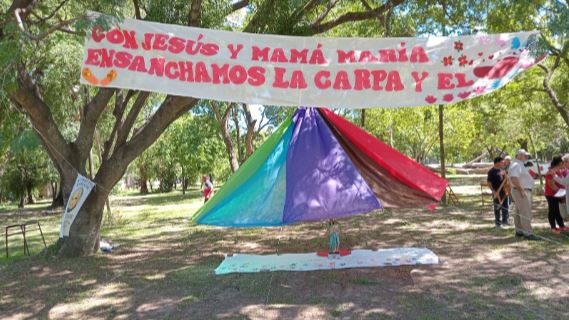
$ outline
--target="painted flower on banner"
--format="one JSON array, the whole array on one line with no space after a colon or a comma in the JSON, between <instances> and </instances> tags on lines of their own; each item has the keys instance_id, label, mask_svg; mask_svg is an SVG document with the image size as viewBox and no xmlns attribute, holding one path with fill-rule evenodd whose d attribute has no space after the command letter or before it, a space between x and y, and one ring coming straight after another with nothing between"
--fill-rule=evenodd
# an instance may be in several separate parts
<instances>
[{"instance_id":1,"label":"painted flower on banner","mask_svg":"<svg viewBox=\"0 0 569 320\"><path fill-rule=\"evenodd\" d=\"M443 62L444 66L447 66L452 65L453 61L453 57L452 56L448 56L443 58Z\"/></svg>"},{"instance_id":2,"label":"painted flower on banner","mask_svg":"<svg viewBox=\"0 0 569 320\"><path fill-rule=\"evenodd\" d=\"M469 63L468 58L464 55L462 55L458 58L459 66L463 67L462 66L468 65L467 64Z\"/></svg>"},{"instance_id":3,"label":"painted flower on banner","mask_svg":"<svg viewBox=\"0 0 569 320\"><path fill-rule=\"evenodd\" d=\"M454 49L460 52L461 51L463 50L463 43L460 41L455 41L454 44Z\"/></svg>"}]
</instances>

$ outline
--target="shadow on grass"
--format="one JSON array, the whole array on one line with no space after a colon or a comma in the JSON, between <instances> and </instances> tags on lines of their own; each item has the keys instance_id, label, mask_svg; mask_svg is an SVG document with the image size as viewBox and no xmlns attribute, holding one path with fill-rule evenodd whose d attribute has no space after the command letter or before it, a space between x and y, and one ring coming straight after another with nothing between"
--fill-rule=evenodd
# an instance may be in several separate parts
<instances>
[{"instance_id":1,"label":"shadow on grass","mask_svg":"<svg viewBox=\"0 0 569 320\"><path fill-rule=\"evenodd\" d=\"M479 318L552 319L569 317L564 302L569 296L569 258L566 254L569 240L557 239L562 244L529 242L516 239L512 230L494 231L491 212L480 212L476 197L460 197L462 204L459 208L439 208L432 213L423 209L407 210L388 210L340 220L342 245L353 248L428 247L439 255L443 263L437 266L411 266L307 272L280 272L216 276L212 273L222 260L224 254L237 252L263 254L316 251L327 247L324 224L310 223L281 228L231 229L191 226L186 222L201 200L198 192L185 195L173 194L138 197L130 196L113 200L117 212L124 215L120 223L102 229L102 233L120 245L115 252L83 258L60 260L49 257L28 257L0 264L0 316L17 318L191 318L274 319L391 318L404 319ZM544 202L536 202L536 231L546 236ZM59 217L41 217L50 228L48 234L52 241L57 238ZM161 210L170 205L176 209L172 211Z\"/></svg>"}]
</instances>

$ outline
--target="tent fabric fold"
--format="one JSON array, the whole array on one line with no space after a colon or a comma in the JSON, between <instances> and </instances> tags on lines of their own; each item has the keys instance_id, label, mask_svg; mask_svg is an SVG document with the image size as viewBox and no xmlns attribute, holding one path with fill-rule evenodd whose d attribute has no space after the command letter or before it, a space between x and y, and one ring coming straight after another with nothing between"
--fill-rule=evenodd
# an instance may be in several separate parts
<instances>
[{"instance_id":1,"label":"tent fabric fold","mask_svg":"<svg viewBox=\"0 0 569 320\"><path fill-rule=\"evenodd\" d=\"M213 197L201 207L192 219L195 223L228 227L256 227L285 225L308 221L334 219L368 212L382 208L405 208L431 205L437 203L445 192L447 182L425 167L397 151L348 121L326 109L298 108L292 118L288 117L275 132L242 166Z\"/></svg>"},{"instance_id":2,"label":"tent fabric fold","mask_svg":"<svg viewBox=\"0 0 569 320\"><path fill-rule=\"evenodd\" d=\"M296 222L337 218L358 213L363 213L381 208L378 200L356 168L316 109L312 108L298 109L294 119L295 129L287 157L287 178L286 199L283 216L283 223L288 224Z\"/></svg>"},{"instance_id":3,"label":"tent fabric fold","mask_svg":"<svg viewBox=\"0 0 569 320\"><path fill-rule=\"evenodd\" d=\"M390 174L395 179L414 189L422 192L431 197L436 202L440 201L445 192L448 182L440 177L430 170L376 138L350 122L327 109L320 109L320 111L338 130L339 134L343 136L351 142L355 147L366 155L374 162Z\"/></svg>"},{"instance_id":4,"label":"tent fabric fold","mask_svg":"<svg viewBox=\"0 0 569 320\"><path fill-rule=\"evenodd\" d=\"M388 169L379 165L375 162L365 153L359 149L349 140L343 135L338 130L333 124L329 122L330 127L366 182L372 189L376 197L380 198L384 208L406 208L426 206L436 203L440 200L433 196L412 187L402 182L392 175Z\"/></svg>"}]
</instances>

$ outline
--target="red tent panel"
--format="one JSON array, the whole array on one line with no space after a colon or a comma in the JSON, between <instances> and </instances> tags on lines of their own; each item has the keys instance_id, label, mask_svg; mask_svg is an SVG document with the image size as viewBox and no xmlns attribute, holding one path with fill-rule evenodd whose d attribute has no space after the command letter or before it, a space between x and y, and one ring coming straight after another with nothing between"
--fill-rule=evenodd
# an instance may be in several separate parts
<instances>
[{"instance_id":1,"label":"red tent panel","mask_svg":"<svg viewBox=\"0 0 569 320\"><path fill-rule=\"evenodd\" d=\"M401 195L400 202L407 201L409 205L421 203L426 204L429 197L431 202L440 201L444 193L448 182L425 167L381 141L355 125L325 108L320 108L321 113L337 131L340 142L344 140L344 144L351 144L356 147L343 146L352 150L350 156L361 159L351 159L359 166L365 163L368 178L381 172L381 179L375 179L377 183L382 183L383 194L378 194L379 199L386 202L383 198L397 189L401 191L393 193ZM394 204L386 203L381 204L386 207L406 207L405 203L396 206L397 199L388 200ZM395 182L399 182L410 188L406 190L398 186ZM374 168L366 158L372 159L370 160L378 166ZM410 198L405 200L404 196L409 194Z\"/></svg>"}]
</instances>

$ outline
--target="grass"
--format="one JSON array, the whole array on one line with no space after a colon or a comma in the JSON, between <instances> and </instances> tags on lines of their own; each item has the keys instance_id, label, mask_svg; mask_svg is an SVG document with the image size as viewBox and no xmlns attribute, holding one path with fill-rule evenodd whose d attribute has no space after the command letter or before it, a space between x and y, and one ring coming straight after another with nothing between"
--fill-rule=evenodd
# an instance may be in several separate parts
<instances>
[{"instance_id":1,"label":"grass","mask_svg":"<svg viewBox=\"0 0 569 320\"><path fill-rule=\"evenodd\" d=\"M390 210L341 220L343 244L356 248L383 248L405 246L428 247L440 256L442 264L438 266L412 266L308 272L280 272L215 276L213 271L222 260L225 253L239 252L265 254L280 252L312 252L326 246L324 227L318 223L297 225L283 228L228 229L189 225L188 220L202 203L198 192L141 195L125 193L111 199L112 217L106 216L101 235L119 246L113 253L81 258L60 260L48 255L36 255L44 248L38 233L30 232L31 257L23 255L21 237L10 237L10 259L0 254L0 318L53 318L274 319L375 319L379 318L410 319L473 318L526 319L555 319L569 317L566 302L569 297L569 258L566 253L569 246L569 239L548 232L544 201L536 202L534 224L537 233L557 241L533 243L513 238L513 230L496 231L493 227L493 215L488 207L480 208L480 195L473 193L479 177L450 180L461 202L459 207L438 208L432 213L424 209L408 210ZM21 213L10 206L0 207L0 218L5 225L32 219L40 221L47 243L51 244L57 241L61 214L43 211L49 203L45 202Z\"/></svg>"}]
</instances>

